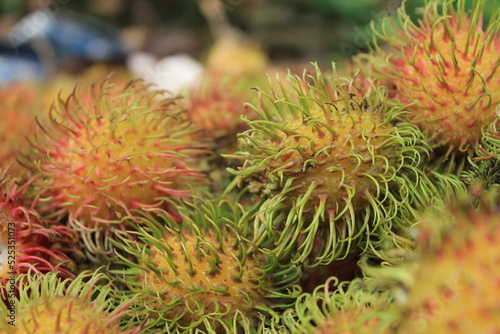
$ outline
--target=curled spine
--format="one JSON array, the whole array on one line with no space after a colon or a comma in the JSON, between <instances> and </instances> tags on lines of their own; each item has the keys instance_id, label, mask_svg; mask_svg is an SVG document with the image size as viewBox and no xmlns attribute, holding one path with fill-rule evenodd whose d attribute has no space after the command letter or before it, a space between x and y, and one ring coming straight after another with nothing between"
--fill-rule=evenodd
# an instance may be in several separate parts
<instances>
[{"instance_id":1,"label":"curled spine","mask_svg":"<svg viewBox=\"0 0 500 334\"><path fill-rule=\"evenodd\" d=\"M398 316L391 291L378 288L368 281L360 279L356 279L350 282L339 282L335 277L331 277L324 284L319 286L311 293L303 293L297 301L295 307L286 311L283 316L283 326L287 333L340 333L345 330L349 332L363 333L367 332L378 333L387 332L396 323Z\"/></svg>"}]
</instances>

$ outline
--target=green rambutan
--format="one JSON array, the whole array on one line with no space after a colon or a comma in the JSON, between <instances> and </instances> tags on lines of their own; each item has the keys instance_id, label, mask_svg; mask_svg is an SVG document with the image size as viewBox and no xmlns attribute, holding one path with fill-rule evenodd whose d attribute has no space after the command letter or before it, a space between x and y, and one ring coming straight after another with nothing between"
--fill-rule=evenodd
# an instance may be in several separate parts
<instances>
[{"instance_id":1,"label":"green rambutan","mask_svg":"<svg viewBox=\"0 0 500 334\"><path fill-rule=\"evenodd\" d=\"M122 228L120 221L123 217L132 215L134 209L150 210L160 207L173 216L177 215L174 205L170 203L177 198L188 198L193 184L201 185L206 178L196 167L195 157L207 153L204 145L190 139L195 130L183 115L184 110L178 107L177 98L165 97L163 91L152 91L141 81L132 81L125 85L112 83L107 79L88 86L77 86L66 100L60 98L51 106L49 119L38 119L38 127L29 140L30 146L20 160L23 165L38 173L36 181L40 188L39 202L51 203L44 210L50 211L48 217L61 218L69 214L69 224L81 233L83 241L89 254L111 255L110 245L105 237L110 235L111 227Z\"/></svg>"},{"instance_id":2,"label":"green rambutan","mask_svg":"<svg viewBox=\"0 0 500 334\"><path fill-rule=\"evenodd\" d=\"M102 273L92 273L84 272L73 279L60 280L53 272L42 275L24 274L17 277L17 281L20 287L19 296L7 306L0 302L0 314L5 315L13 314L12 318L3 315L0 321L0 332L8 334L35 334L39 333L84 334L107 334L111 333L124 334L138 334L142 329L138 327L120 330L121 318L131 312L127 309L134 300L119 300L111 296L115 289L111 284L103 285L99 281L106 279Z\"/></svg>"},{"instance_id":3,"label":"green rambutan","mask_svg":"<svg viewBox=\"0 0 500 334\"><path fill-rule=\"evenodd\" d=\"M180 208L183 220L180 225L165 216L159 221L148 219L137 226L133 236L120 234L115 242L120 260L116 262L124 268L113 270L119 280L123 276L123 282L139 300L137 305L139 312L149 314L152 319L151 325L162 332L185 333L195 331L199 333L213 333L232 332L251 333L264 323L278 321L277 312L292 303L297 294L293 287L300 279L300 270L294 266L278 264L274 255L258 250L249 251L249 244L240 233L237 224L246 217L243 208L226 200L217 201L195 198L193 203Z\"/></svg>"},{"instance_id":4,"label":"green rambutan","mask_svg":"<svg viewBox=\"0 0 500 334\"><path fill-rule=\"evenodd\" d=\"M374 334L390 333L399 318L399 314L390 291L386 290L378 291L375 287L360 279L356 279L350 282L338 283L337 279L332 277L323 285L318 286L313 293L305 293L298 298L294 308L285 311L283 318L283 327L278 330L279 333L308 334ZM333 280L333 290L330 286Z\"/></svg>"},{"instance_id":5,"label":"green rambutan","mask_svg":"<svg viewBox=\"0 0 500 334\"><path fill-rule=\"evenodd\" d=\"M481 139L481 142L479 146L476 150L476 156L473 160L485 160L500 159L500 108L499 113L495 119L488 126L484 128Z\"/></svg>"},{"instance_id":6,"label":"green rambutan","mask_svg":"<svg viewBox=\"0 0 500 334\"><path fill-rule=\"evenodd\" d=\"M401 208L408 205L409 194L419 187L418 182L411 184L404 173L420 174L416 167L425 159L427 147L417 127L401 120L401 107L389 105L383 89L372 85L367 89L359 89L357 79L333 77L327 80L316 67L316 76L300 78L289 74L288 80L289 90L275 89L269 92L259 90L260 106L253 107L260 118L246 123L252 128L239 136L240 151L227 157L245 159L243 166L229 171L239 176L240 184L246 183L250 192L258 194L261 199L257 204L261 210L256 217L253 242L259 244L262 239L276 239L274 251L279 255L295 252L293 261L303 263L309 256L311 264L324 264L345 256L365 236L364 247L368 247L367 240L372 237L381 237L390 233L392 218L397 215Z\"/></svg>"},{"instance_id":7,"label":"green rambutan","mask_svg":"<svg viewBox=\"0 0 500 334\"><path fill-rule=\"evenodd\" d=\"M479 186L488 189L500 186L500 159L491 159L487 160L471 161L470 163L470 167L467 171L463 171L461 177L464 183L465 183L470 187L475 187Z\"/></svg>"},{"instance_id":8,"label":"green rambutan","mask_svg":"<svg viewBox=\"0 0 500 334\"><path fill-rule=\"evenodd\" d=\"M500 119L496 118L488 127L484 129L480 145L476 150L474 158L469 158L469 168L461 173L461 179L470 187L480 187L486 189L500 186L500 132L498 128L500 125Z\"/></svg>"},{"instance_id":9,"label":"green rambutan","mask_svg":"<svg viewBox=\"0 0 500 334\"><path fill-rule=\"evenodd\" d=\"M466 8L466 1L458 0L433 1L426 0L422 13L422 19L416 24L412 22L403 5L397 16L400 28L396 28L396 37L384 30L377 32L378 36L393 47L394 52L386 51L377 46L370 56L362 56L360 58L371 59L369 72L377 78L391 85L391 97L409 105L405 117L419 126L429 139L434 148L444 149L446 158L473 152L477 148L483 127L488 126L495 116L495 112L500 104L500 77L497 70L500 65L500 9L495 7L488 22L482 21L486 0L473 0L473 10L469 13ZM388 18L395 28L392 18Z\"/></svg>"},{"instance_id":10,"label":"green rambutan","mask_svg":"<svg viewBox=\"0 0 500 334\"><path fill-rule=\"evenodd\" d=\"M25 205L25 191L28 184L19 187L10 181L4 180L0 177L0 283L5 283L9 277L30 271L38 274L53 271L61 277L73 277L75 264L69 255L80 255L80 250L76 243L77 235L73 230L56 222L42 219L33 208Z\"/></svg>"}]
</instances>

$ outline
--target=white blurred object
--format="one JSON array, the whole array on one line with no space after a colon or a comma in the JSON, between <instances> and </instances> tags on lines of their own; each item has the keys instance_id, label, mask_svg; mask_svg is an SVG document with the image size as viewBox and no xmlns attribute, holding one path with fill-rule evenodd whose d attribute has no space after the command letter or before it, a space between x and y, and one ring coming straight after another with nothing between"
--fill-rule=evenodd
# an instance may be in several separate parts
<instances>
[{"instance_id":1,"label":"white blurred object","mask_svg":"<svg viewBox=\"0 0 500 334\"><path fill-rule=\"evenodd\" d=\"M145 52L134 52L127 57L127 67L135 74L139 76L147 82L156 85L156 89L161 89L169 91L175 95L186 92L200 81L204 71L201 64L187 54L180 54L166 57L159 60L153 55Z\"/></svg>"}]
</instances>

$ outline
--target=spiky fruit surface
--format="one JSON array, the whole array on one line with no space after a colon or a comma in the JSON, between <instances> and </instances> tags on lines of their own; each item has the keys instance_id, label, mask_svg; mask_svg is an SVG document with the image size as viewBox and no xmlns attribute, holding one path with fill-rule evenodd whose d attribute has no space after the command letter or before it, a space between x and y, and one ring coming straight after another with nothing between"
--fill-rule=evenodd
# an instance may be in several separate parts
<instances>
[{"instance_id":1,"label":"spiky fruit surface","mask_svg":"<svg viewBox=\"0 0 500 334\"><path fill-rule=\"evenodd\" d=\"M255 243L264 235L275 235L278 253L287 252L298 240L300 244L296 261L301 263L313 252L318 262L329 262L346 254L346 249L336 243L343 239L347 248L356 243L360 236L369 231L375 235L380 236L388 233L387 228L379 224L395 214L399 207L408 204L393 195L398 192L406 192L410 187L401 175L404 171L415 169L425 154L425 146L421 132L412 124L401 122L397 126L393 123L400 120L400 109L388 105L383 91L374 86L367 90L359 90L357 79L333 77L327 80L316 67L317 75L301 78L289 75L290 90L273 89L269 92L261 90L261 104L254 109L260 115L258 120L247 122L252 128L239 136L240 151L228 156L246 160L241 168L230 171L239 176L242 183L248 184L248 189L266 199L261 208L261 214L257 216ZM321 251L313 250L313 245L320 239L325 246Z\"/></svg>"},{"instance_id":2,"label":"spiky fruit surface","mask_svg":"<svg viewBox=\"0 0 500 334\"><path fill-rule=\"evenodd\" d=\"M495 8L489 22L483 22L483 11L487 0L473 0L473 10L469 13L465 7L466 1L429 1L425 2L422 18L417 24L412 23L403 6L397 16L402 28L397 30L397 36L380 33L384 41L389 43L398 50L393 54L377 49L376 57L387 60L386 65L379 66L374 63L376 76L394 84L393 96L404 103L413 104L408 109L407 117L418 125L429 138L435 147L446 147L447 154L471 151L476 148L481 137L481 130L491 122L500 103L500 74L498 68L500 64L500 11Z\"/></svg>"},{"instance_id":3,"label":"spiky fruit surface","mask_svg":"<svg viewBox=\"0 0 500 334\"><path fill-rule=\"evenodd\" d=\"M486 189L494 188L500 186L500 133L499 129L500 123L500 119L496 118L488 127L484 129L480 145L476 150L475 155L470 161L470 166L467 170L463 171L461 176L463 181L471 187L480 187Z\"/></svg>"},{"instance_id":4,"label":"spiky fruit surface","mask_svg":"<svg viewBox=\"0 0 500 334\"><path fill-rule=\"evenodd\" d=\"M476 151L476 156L473 160L494 160L500 158L500 114L484 129L480 145Z\"/></svg>"},{"instance_id":5,"label":"spiky fruit surface","mask_svg":"<svg viewBox=\"0 0 500 334\"><path fill-rule=\"evenodd\" d=\"M434 213L422 220L419 237L421 251L417 261L408 265L414 274L409 281L409 293L406 301L402 306L403 311L402 324L397 333L497 333L500 329L498 322L500 315L500 297L498 267L500 260L500 250L498 246L500 239L500 216L498 212L498 191L491 202L487 201L484 194L480 196L480 209L475 209L470 205L471 199L460 205L454 205L439 215Z\"/></svg>"},{"instance_id":6,"label":"spiky fruit surface","mask_svg":"<svg viewBox=\"0 0 500 334\"><path fill-rule=\"evenodd\" d=\"M52 217L61 217L69 213L69 224L81 232L84 241L91 253L108 253L108 245L103 245L98 241L91 240L90 231L105 234L125 216L130 215L133 209L166 206L169 212L175 216L175 209L170 208L169 199L190 196L190 186L199 183L205 177L196 169L194 157L206 152L203 145L188 139L195 130L183 116L183 110L178 107L176 99L162 96L163 92L150 90L142 81L132 81L125 85L112 84L107 79L88 86L78 86L66 100L59 100L52 106L50 118L42 122L31 140L30 147L21 162L39 174L40 200L51 203Z\"/></svg>"},{"instance_id":7,"label":"spiky fruit surface","mask_svg":"<svg viewBox=\"0 0 500 334\"><path fill-rule=\"evenodd\" d=\"M234 153L237 149L237 134L248 129L247 123L240 118L244 115L252 120L255 116L252 110L243 105L252 95L246 81L228 76L211 76L207 75L201 83L192 89L186 100L186 116L198 127L203 130L196 134L200 141L209 144L214 153L205 160L206 165L203 169L209 171L209 177L215 181L211 184L219 189L224 189L231 181L233 177L225 169L229 166L236 167L237 161L222 158L220 154Z\"/></svg>"},{"instance_id":8,"label":"spiky fruit surface","mask_svg":"<svg viewBox=\"0 0 500 334\"><path fill-rule=\"evenodd\" d=\"M125 235L121 241L125 256L120 256L127 269L115 271L118 277L123 274L127 277L124 282L141 300L138 307L143 310L145 305L150 312L154 327L164 331L185 332L196 329L202 333L221 332L247 332L255 331L261 322L272 321L263 317L277 314L273 309L282 307L293 299L293 293L287 291L288 297L282 294L300 279L298 270L293 267L280 268L275 258L251 249L249 244L238 234L235 219L243 219L239 208L228 202L212 202L198 198L191 212L183 211L183 221L181 227L166 219L166 227L152 221L144 222L136 234L138 241L131 241L130 237ZM129 253L136 261L128 259Z\"/></svg>"},{"instance_id":9,"label":"spiky fruit surface","mask_svg":"<svg viewBox=\"0 0 500 334\"><path fill-rule=\"evenodd\" d=\"M52 221L43 220L34 209L24 205L24 194L26 186L18 187L11 182L2 179L0 175L0 233L0 283L4 283L11 277L26 272L30 269L36 273L42 273L54 271L61 277L72 277L75 264L70 258L71 254L80 254L79 248L76 244L77 234L69 228Z\"/></svg>"},{"instance_id":10,"label":"spiky fruit surface","mask_svg":"<svg viewBox=\"0 0 500 334\"><path fill-rule=\"evenodd\" d=\"M14 310L14 316L12 320L8 317L3 316L0 320L0 333L13 334L61 333L68 334L108 334L113 333L126 334L139 333L140 329L128 329L121 332L120 327L121 318L129 312L127 309L132 300L116 300L110 296L114 290L111 285L98 286L100 280L104 279L103 275L98 273L90 274L85 272L73 279L61 280L53 273L42 275L20 275L17 279L21 288L18 297L11 306ZM0 310L4 316L12 313L2 303Z\"/></svg>"},{"instance_id":11,"label":"spiky fruit surface","mask_svg":"<svg viewBox=\"0 0 500 334\"><path fill-rule=\"evenodd\" d=\"M0 169L5 169L9 167L9 175L21 176L23 169L18 166L16 162L19 152L27 146L26 134L36 126L35 117L37 106L36 102L38 98L39 93L34 85L27 83L18 83L0 88Z\"/></svg>"},{"instance_id":12,"label":"spiky fruit surface","mask_svg":"<svg viewBox=\"0 0 500 334\"><path fill-rule=\"evenodd\" d=\"M121 67L112 66L104 64L94 64L78 75L73 75L66 73L58 73L47 80L46 84L41 87L41 109L48 114L51 108L51 106L60 96L67 97L73 92L75 85L79 84L86 87L90 86L94 82L103 80L107 78L111 83L122 86L134 79L134 78L128 71Z\"/></svg>"},{"instance_id":13,"label":"spiky fruit surface","mask_svg":"<svg viewBox=\"0 0 500 334\"><path fill-rule=\"evenodd\" d=\"M349 283L338 283L335 278L331 278L323 285L318 286L313 293L300 295L294 309L290 309L285 312L283 321L285 325L280 332L287 333L332 334L346 334L391 333L391 329L398 320L397 306L392 301L392 294L388 291L378 291L360 279L356 279ZM329 285L333 282L333 288Z\"/></svg>"},{"instance_id":14,"label":"spiky fruit surface","mask_svg":"<svg viewBox=\"0 0 500 334\"><path fill-rule=\"evenodd\" d=\"M470 168L466 171L462 172L461 179L470 187L475 187L479 186L488 189L500 186L500 160L496 159L491 160L481 160L474 162L472 162Z\"/></svg>"},{"instance_id":15,"label":"spiky fruit surface","mask_svg":"<svg viewBox=\"0 0 500 334\"><path fill-rule=\"evenodd\" d=\"M248 125L241 119L242 114L248 118L252 119L253 111L244 107L244 103L248 100L248 93L241 91L244 87L238 87L238 81L229 77L206 77L200 86L195 87L191 92L186 102L187 106L186 116L197 126L204 130L199 134L203 137L207 137L213 140L216 148L229 146L236 141L236 134L248 129Z\"/></svg>"}]
</instances>

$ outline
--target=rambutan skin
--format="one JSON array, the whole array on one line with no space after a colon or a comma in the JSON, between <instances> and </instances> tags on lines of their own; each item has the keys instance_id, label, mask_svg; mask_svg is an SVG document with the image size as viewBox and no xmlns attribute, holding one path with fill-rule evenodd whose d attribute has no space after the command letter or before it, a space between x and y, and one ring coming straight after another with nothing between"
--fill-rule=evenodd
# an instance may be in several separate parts
<instances>
[{"instance_id":1,"label":"rambutan skin","mask_svg":"<svg viewBox=\"0 0 500 334\"><path fill-rule=\"evenodd\" d=\"M391 45L396 51L392 53L377 47L371 56L370 67L363 66L371 74L391 87L391 97L405 104L410 104L406 117L419 126L428 137L434 147L444 147L447 154L473 151L478 145L483 127L487 126L494 118L500 104L500 77L498 71L500 64L500 11L494 9L488 22L483 22L484 8L487 1L479 0L473 2L473 10L469 13L465 8L465 1L445 0L447 1L426 1L423 9L422 19L416 24L412 23L403 5L397 16L400 28L396 28L396 35L392 36L384 31L377 33L381 39ZM381 65L377 58L386 60Z\"/></svg>"},{"instance_id":2,"label":"rambutan skin","mask_svg":"<svg viewBox=\"0 0 500 334\"><path fill-rule=\"evenodd\" d=\"M399 207L409 204L398 198L398 193L404 194L416 185L409 185L401 175L408 171L414 171L425 158L428 148L421 133L416 126L402 121L400 108L387 103L384 89L371 84L365 91L355 78L324 77L317 67L315 75L301 78L290 75L288 79L289 90L279 84L269 91L259 90L261 104L253 108L259 116L257 120L247 121L251 128L239 136L240 151L226 157L244 160L243 166L228 171L238 175L241 185L245 185L262 199L260 214L256 216L255 243L264 235L275 234L277 253L285 253L293 249L292 244L299 244L297 262L302 262L314 252L318 255L316 260L327 263L346 254L346 249L336 242L341 239L354 245L357 241L352 237L361 235L371 227L375 235L383 235L387 233L379 222L388 220L395 215ZM317 252L314 248L320 238L326 248Z\"/></svg>"},{"instance_id":3,"label":"rambutan skin","mask_svg":"<svg viewBox=\"0 0 500 334\"><path fill-rule=\"evenodd\" d=\"M394 323L392 333L496 333L498 329L498 281L496 268L500 259L497 245L500 228L498 200L499 196L499 188L490 186L482 182L471 182L468 191L464 189L450 198L436 196L430 205L422 207L415 212L415 224L408 228L407 234L415 241L414 247L405 251L398 249L401 259L396 263L374 262L368 257L364 257L359 263L365 278L374 281L376 287L391 291L400 318Z\"/></svg>"},{"instance_id":4,"label":"rambutan skin","mask_svg":"<svg viewBox=\"0 0 500 334\"><path fill-rule=\"evenodd\" d=\"M18 276L15 281L20 287L19 295L10 305L15 308L15 319L3 316L0 320L0 332L7 334L35 334L39 333L84 334L106 334L110 333L125 334L137 334L141 332L141 327L129 327L121 329L121 319L130 312L129 307L133 300L118 300L113 294L117 289L109 282L105 285L101 282L106 281L105 275L98 272L91 273L83 272L73 279L62 280L52 272L44 275L36 275L31 272ZM10 314L6 306L1 303L0 308L1 315Z\"/></svg>"},{"instance_id":5,"label":"rambutan skin","mask_svg":"<svg viewBox=\"0 0 500 334\"><path fill-rule=\"evenodd\" d=\"M236 139L236 134L244 131L248 129L248 124L241 119L243 115L251 119L255 116L252 110L244 107L244 103L247 102L250 97L249 91L243 91L243 87L238 87L237 82L233 77L206 77L202 83L191 90L186 101L186 115L195 125L203 130L199 135L210 139L216 148L223 148L232 144Z\"/></svg>"},{"instance_id":6,"label":"rambutan skin","mask_svg":"<svg viewBox=\"0 0 500 334\"><path fill-rule=\"evenodd\" d=\"M52 217L61 218L69 214L69 225L86 235L95 231L104 233L120 223L121 218L132 215L133 210L162 207L175 217L176 213L170 201L180 197L189 198L191 186L206 184L206 177L197 169L195 157L208 153L206 145L190 140L191 136L196 130L183 115L184 110L178 106L178 99L164 96L165 92L153 91L141 81L132 81L127 84L115 84L106 79L89 86L78 86L66 100L58 99L51 107L49 119L40 119L36 131L30 138L30 146L19 161L38 175L36 181L40 189L39 202L51 203L44 209ZM101 246L85 237L85 242L93 252L108 252Z\"/></svg>"},{"instance_id":7,"label":"rambutan skin","mask_svg":"<svg viewBox=\"0 0 500 334\"><path fill-rule=\"evenodd\" d=\"M249 333L257 330L264 322L275 321L278 317L275 308L279 309L292 302L295 294L291 287L298 282L300 271L296 266L282 266L277 263L275 257L252 248L239 233L235 220L243 219L241 209L227 201L210 201L196 196L194 203L180 208L183 220L180 225L163 217L160 221L148 220L137 226L136 231L118 235L118 239L114 242L120 258L117 269L113 271L138 299L138 310L148 309L150 318L149 323L155 328L165 331L184 333L196 330L203 332L240 332ZM139 322L145 315L138 317Z\"/></svg>"},{"instance_id":8,"label":"rambutan skin","mask_svg":"<svg viewBox=\"0 0 500 334\"><path fill-rule=\"evenodd\" d=\"M380 289L368 280L355 279L350 282L339 283L336 277L332 277L320 285L311 293L304 293L298 299L294 308L287 309L283 316L283 326L277 330L278 333L343 334L390 334L399 320L399 313L393 299L391 291Z\"/></svg>"},{"instance_id":9,"label":"rambutan skin","mask_svg":"<svg viewBox=\"0 0 500 334\"><path fill-rule=\"evenodd\" d=\"M500 328L498 321L500 317L500 297L498 267L500 260L500 251L498 247L500 240L500 216L498 210L498 188L486 193L475 185L471 190L477 196L475 202L471 197L461 198L441 212L438 211L424 216L416 227L419 246L418 250L401 269L407 278L404 283L408 292L405 301L401 303L402 320L397 333L497 333ZM473 202L479 203L479 208L474 207Z\"/></svg>"},{"instance_id":10,"label":"rambutan skin","mask_svg":"<svg viewBox=\"0 0 500 334\"><path fill-rule=\"evenodd\" d=\"M3 182L0 187L0 238L2 260L0 264L0 282L5 283L10 276L26 273L30 270L34 273L39 274L53 271L62 278L72 277L76 266L73 259L83 256L77 244L77 235L75 231L54 221L43 219L31 205L27 206L28 202L25 198L25 192L29 184L19 187L8 180L4 180L0 178L0 182Z\"/></svg>"}]
</instances>

